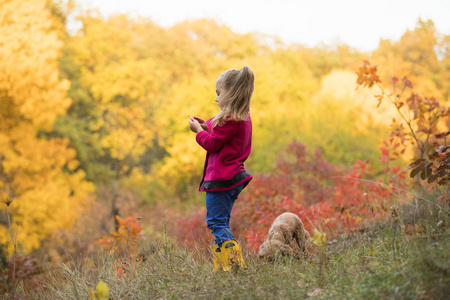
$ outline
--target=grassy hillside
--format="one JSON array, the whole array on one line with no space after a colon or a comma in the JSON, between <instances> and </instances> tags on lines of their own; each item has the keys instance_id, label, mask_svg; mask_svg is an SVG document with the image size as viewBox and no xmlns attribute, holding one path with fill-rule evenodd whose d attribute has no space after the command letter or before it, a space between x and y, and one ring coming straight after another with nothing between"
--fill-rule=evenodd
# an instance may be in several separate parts
<instances>
[{"instance_id":1,"label":"grassy hillside","mask_svg":"<svg viewBox=\"0 0 450 300\"><path fill-rule=\"evenodd\" d=\"M198 251L190 252L176 247L167 236L160 240L146 241L138 250L143 254L138 262L123 266L126 255L119 259L108 253L100 253L96 256L74 259L58 266L49 266L40 277L39 288L19 285L16 292L29 299L88 299L90 290L94 290L101 279L108 285L110 299L304 299L443 299L450 294L450 266L449 213L448 206L437 201L421 198L405 205L393 213L390 219L359 232L328 242L325 247L310 246L311 254L307 257L300 259L281 257L270 263L257 259L255 252L245 250L245 258L248 266L247 270L237 269L232 272L212 272L211 254ZM116 267L124 267L127 271L127 277L117 275Z\"/></svg>"}]
</instances>

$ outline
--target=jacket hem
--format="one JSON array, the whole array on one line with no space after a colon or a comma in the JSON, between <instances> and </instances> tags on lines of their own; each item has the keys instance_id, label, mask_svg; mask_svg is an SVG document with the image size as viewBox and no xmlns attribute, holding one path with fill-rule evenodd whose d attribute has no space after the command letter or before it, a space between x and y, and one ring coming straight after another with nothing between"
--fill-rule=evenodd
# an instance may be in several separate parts
<instances>
[{"instance_id":1,"label":"jacket hem","mask_svg":"<svg viewBox=\"0 0 450 300\"><path fill-rule=\"evenodd\" d=\"M227 180L216 180L206 181L202 182L201 187L200 185L199 191L224 191L229 190L243 183L244 183L244 187L248 184L251 179L253 178L251 174L246 171L241 171L231 179Z\"/></svg>"}]
</instances>

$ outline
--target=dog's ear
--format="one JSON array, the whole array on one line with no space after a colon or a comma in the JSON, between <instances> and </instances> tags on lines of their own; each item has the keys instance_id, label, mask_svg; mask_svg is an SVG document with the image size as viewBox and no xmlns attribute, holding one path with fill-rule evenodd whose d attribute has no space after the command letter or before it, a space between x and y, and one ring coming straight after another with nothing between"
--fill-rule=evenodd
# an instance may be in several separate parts
<instances>
[{"instance_id":1,"label":"dog's ear","mask_svg":"<svg viewBox=\"0 0 450 300\"><path fill-rule=\"evenodd\" d=\"M258 253L258 258L261 259L266 259L267 257L270 253L270 247L269 249L270 244L266 241L260 245Z\"/></svg>"}]
</instances>

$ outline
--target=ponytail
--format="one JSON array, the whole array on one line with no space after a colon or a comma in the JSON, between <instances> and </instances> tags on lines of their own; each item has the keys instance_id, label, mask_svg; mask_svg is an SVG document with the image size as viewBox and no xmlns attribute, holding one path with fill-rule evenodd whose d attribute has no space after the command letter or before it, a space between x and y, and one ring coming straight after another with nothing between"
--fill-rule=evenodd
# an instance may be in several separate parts
<instances>
[{"instance_id":1,"label":"ponytail","mask_svg":"<svg viewBox=\"0 0 450 300\"><path fill-rule=\"evenodd\" d=\"M236 121L243 121L248 119L249 115L250 102L254 89L254 74L250 67L245 66L240 70L230 69L221 74L217 80L217 82L221 82L227 92L227 98L225 99L225 103L222 109L215 117L212 123L213 127L217 125L222 126L226 120L230 118Z\"/></svg>"}]
</instances>

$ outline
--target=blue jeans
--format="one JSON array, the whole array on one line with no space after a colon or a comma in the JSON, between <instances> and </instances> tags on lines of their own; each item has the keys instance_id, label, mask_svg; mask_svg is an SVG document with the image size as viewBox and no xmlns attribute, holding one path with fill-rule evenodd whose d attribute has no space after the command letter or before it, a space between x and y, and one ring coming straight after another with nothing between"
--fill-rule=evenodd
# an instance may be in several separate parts
<instances>
[{"instance_id":1,"label":"blue jeans","mask_svg":"<svg viewBox=\"0 0 450 300\"><path fill-rule=\"evenodd\" d=\"M215 244L218 245L227 240L235 240L234 236L231 234L230 227L231 212L236 199L237 199L245 184L242 184L230 190L217 192L206 192L206 196L205 199L207 212L206 219L208 229L212 230L212 233L215 237Z\"/></svg>"}]
</instances>

